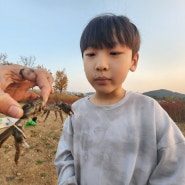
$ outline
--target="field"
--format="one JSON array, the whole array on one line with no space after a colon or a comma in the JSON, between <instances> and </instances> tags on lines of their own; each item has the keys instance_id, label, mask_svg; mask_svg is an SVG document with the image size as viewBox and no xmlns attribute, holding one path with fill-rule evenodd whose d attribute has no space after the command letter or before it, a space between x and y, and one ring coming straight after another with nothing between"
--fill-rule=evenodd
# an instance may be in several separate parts
<instances>
[{"instance_id":1,"label":"field","mask_svg":"<svg viewBox=\"0 0 185 185\"><path fill-rule=\"evenodd\" d=\"M55 185L57 182L57 177L54 165L54 160L57 147L58 141L61 135L62 123L58 117L58 121L52 121L55 119L53 111L45 122L43 122L43 118L39 117L37 118L39 119L37 125L28 127L25 128L25 133L27 138L26 142L27 141L31 148L27 149L21 147L21 154L19 160L19 164L16 166L14 162L14 156L15 152L14 143L13 137L10 137L3 145L0 149L0 185ZM182 124L177 124L185 136L185 123L180 123ZM0 134L1 132L4 130L0 130Z\"/></svg>"},{"instance_id":2,"label":"field","mask_svg":"<svg viewBox=\"0 0 185 185\"><path fill-rule=\"evenodd\" d=\"M54 159L56 151L59 138L61 134L62 123L59 119L56 121L52 121L55 119L53 111L51 112L49 117L45 122L41 121L44 119L39 117L39 121L38 121L36 126L30 126L25 128L25 133L27 138L26 141L31 147L27 149L21 146L21 153L18 164L17 166L14 162L15 149L14 144L14 138L10 137L3 145L0 149L0 185L55 185L57 182L57 177L54 165Z\"/></svg>"}]
</instances>

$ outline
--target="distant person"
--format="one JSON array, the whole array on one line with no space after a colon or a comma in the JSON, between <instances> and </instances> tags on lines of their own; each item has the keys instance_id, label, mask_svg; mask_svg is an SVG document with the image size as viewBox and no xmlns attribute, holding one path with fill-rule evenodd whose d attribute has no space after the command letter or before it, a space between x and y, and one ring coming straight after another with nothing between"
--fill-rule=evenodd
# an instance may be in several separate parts
<instances>
[{"instance_id":1,"label":"distant person","mask_svg":"<svg viewBox=\"0 0 185 185\"><path fill-rule=\"evenodd\" d=\"M176 125L168 115L155 100L146 96L124 89L123 84L129 71L135 72L137 66L139 57L140 37L137 27L126 17L109 14L105 14L94 18L88 24L84 30L81 37L80 44L84 67L87 79L95 90L95 94L88 96L77 101L73 105L74 115L66 119L56 155L55 163L58 175L58 184L61 185L109 185L185 185L185 140L182 134Z\"/></svg>"},{"instance_id":2,"label":"distant person","mask_svg":"<svg viewBox=\"0 0 185 185\"><path fill-rule=\"evenodd\" d=\"M12 117L19 118L23 115L23 111L20 105L17 101L35 98L39 96L28 89L38 86L40 88L42 97L45 102L47 101L50 94L51 93L53 93L52 84L54 80L51 74L47 71L43 69L39 68L35 69L29 68L25 66L15 64L11 65L4 65L0 64L0 113L7 115Z\"/></svg>"}]
</instances>

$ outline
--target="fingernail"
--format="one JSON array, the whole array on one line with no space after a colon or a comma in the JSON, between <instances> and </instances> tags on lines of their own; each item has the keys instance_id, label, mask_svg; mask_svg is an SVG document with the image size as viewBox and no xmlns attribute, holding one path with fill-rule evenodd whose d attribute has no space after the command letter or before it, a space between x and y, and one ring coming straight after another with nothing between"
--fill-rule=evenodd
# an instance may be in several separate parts
<instances>
[{"instance_id":1,"label":"fingernail","mask_svg":"<svg viewBox=\"0 0 185 185\"><path fill-rule=\"evenodd\" d=\"M8 115L15 118L19 118L23 115L23 111L20 107L16 106L10 106L10 109L9 107L7 114L8 112Z\"/></svg>"}]
</instances>

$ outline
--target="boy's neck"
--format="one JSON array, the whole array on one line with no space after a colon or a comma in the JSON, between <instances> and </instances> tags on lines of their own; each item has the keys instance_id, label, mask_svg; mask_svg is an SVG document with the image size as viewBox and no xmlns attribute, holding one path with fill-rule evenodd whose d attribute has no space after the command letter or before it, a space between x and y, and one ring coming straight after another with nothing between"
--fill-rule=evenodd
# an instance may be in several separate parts
<instances>
[{"instance_id":1,"label":"boy's neck","mask_svg":"<svg viewBox=\"0 0 185 185\"><path fill-rule=\"evenodd\" d=\"M91 102L96 105L101 106L114 104L118 102L123 98L125 97L126 91L127 90L121 89L119 92L115 91L117 92L112 92L107 94L103 93L99 93L97 92L93 95L90 97L90 102Z\"/></svg>"}]
</instances>

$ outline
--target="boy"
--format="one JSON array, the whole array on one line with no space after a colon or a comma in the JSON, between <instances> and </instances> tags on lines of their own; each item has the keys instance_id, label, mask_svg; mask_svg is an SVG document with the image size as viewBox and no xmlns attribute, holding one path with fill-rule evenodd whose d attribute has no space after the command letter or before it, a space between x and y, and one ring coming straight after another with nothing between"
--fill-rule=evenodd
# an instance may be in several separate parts
<instances>
[{"instance_id":1,"label":"boy","mask_svg":"<svg viewBox=\"0 0 185 185\"><path fill-rule=\"evenodd\" d=\"M135 25L131 23L127 17L108 14L96 17L89 22L82 34L80 44L86 77L95 90L95 94L91 96L81 99L73 104L74 116L68 117L64 125L63 132L59 143L55 161L57 172L59 177L58 182L59 185L65 184L92 185L185 185L185 140L181 132L167 114L156 101L148 97L130 91L126 91L122 86L129 71L135 71L137 66L139 56L138 52L140 44L140 38L139 33Z\"/></svg>"}]
</instances>

